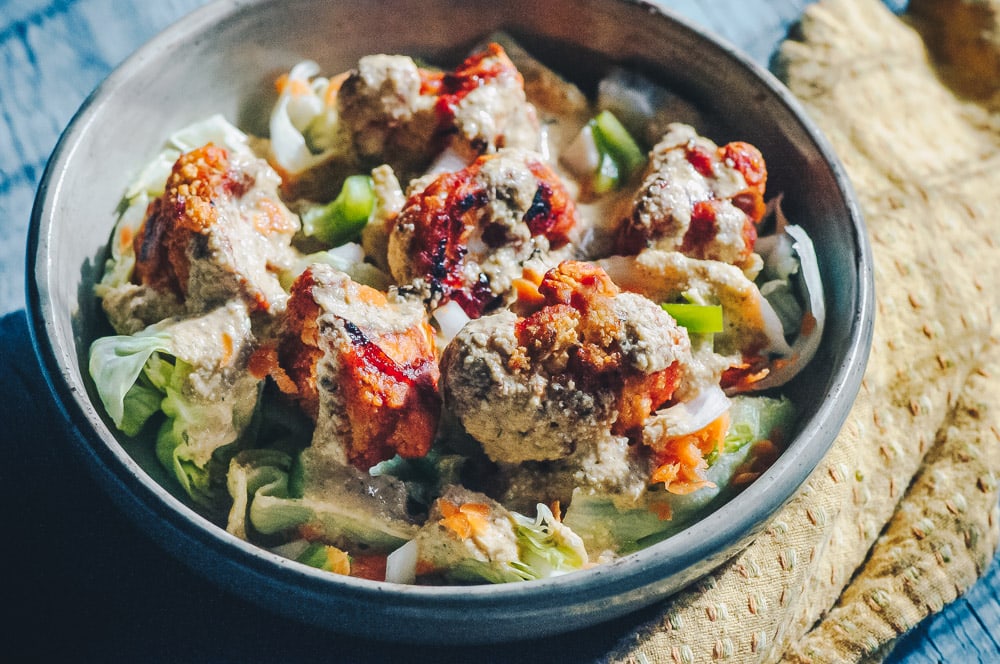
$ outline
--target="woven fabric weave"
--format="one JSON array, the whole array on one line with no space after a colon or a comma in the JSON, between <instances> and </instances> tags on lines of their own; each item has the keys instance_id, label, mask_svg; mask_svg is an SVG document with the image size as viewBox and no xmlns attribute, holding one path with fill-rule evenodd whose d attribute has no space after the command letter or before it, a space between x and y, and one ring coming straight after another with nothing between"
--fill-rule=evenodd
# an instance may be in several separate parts
<instances>
[{"instance_id":1,"label":"woven fabric weave","mask_svg":"<svg viewBox=\"0 0 1000 664\"><path fill-rule=\"evenodd\" d=\"M783 43L775 68L825 133L852 180L870 232L875 266L877 313L872 353L860 394L833 448L800 492L754 543L715 573L664 604L658 617L627 639L607 659L618 662L856 662L881 660L899 635L961 594L986 570L998 541L997 478L1000 468L1000 327L994 317L1000 297L997 230L1000 217L1000 134L996 70L990 69L1000 58L997 24L1000 0L913 0L907 16L897 18L878 0L824 0L806 10L796 39ZM964 78L963 58L984 75L972 87ZM947 30L933 17L948 13Z\"/></svg>"}]
</instances>

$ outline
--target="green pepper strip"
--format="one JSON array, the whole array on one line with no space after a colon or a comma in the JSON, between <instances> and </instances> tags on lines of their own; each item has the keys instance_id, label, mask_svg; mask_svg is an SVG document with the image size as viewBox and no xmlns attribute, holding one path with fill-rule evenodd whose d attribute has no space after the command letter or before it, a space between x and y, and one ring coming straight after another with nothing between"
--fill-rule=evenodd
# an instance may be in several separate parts
<instances>
[{"instance_id":1,"label":"green pepper strip","mask_svg":"<svg viewBox=\"0 0 1000 664\"><path fill-rule=\"evenodd\" d=\"M662 308L676 320L678 324L686 328L690 333L701 334L711 334L723 331L723 314L721 305L702 305L686 303L663 303Z\"/></svg>"},{"instance_id":2,"label":"green pepper strip","mask_svg":"<svg viewBox=\"0 0 1000 664\"><path fill-rule=\"evenodd\" d=\"M369 175L352 175L347 178L337 198L326 206L311 209L303 215L303 232L308 236L312 236L331 246L338 246L355 238L367 223L375 204L374 183Z\"/></svg>"}]
</instances>

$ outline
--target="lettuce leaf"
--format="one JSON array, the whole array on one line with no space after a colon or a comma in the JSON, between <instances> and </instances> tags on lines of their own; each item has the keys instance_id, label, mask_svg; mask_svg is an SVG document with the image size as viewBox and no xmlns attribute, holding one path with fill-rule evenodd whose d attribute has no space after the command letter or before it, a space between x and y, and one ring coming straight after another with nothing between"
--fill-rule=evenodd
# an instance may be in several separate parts
<instances>
[{"instance_id":1,"label":"lettuce leaf","mask_svg":"<svg viewBox=\"0 0 1000 664\"><path fill-rule=\"evenodd\" d=\"M295 65L281 81L279 97L270 115L269 128L271 151L274 160L285 172L294 175L309 169L321 163L330 156L335 141L338 116L335 105L326 103L334 98L329 94L331 82L326 78L318 76L320 69L315 62L307 60Z\"/></svg>"},{"instance_id":2,"label":"lettuce leaf","mask_svg":"<svg viewBox=\"0 0 1000 664\"><path fill-rule=\"evenodd\" d=\"M558 521L546 505L539 503L537 507L537 514L534 520L517 513L511 513L516 523L515 529L520 555L520 568L534 578L544 578L580 569L588 562L588 555L581 538L566 525Z\"/></svg>"},{"instance_id":3,"label":"lettuce leaf","mask_svg":"<svg viewBox=\"0 0 1000 664\"><path fill-rule=\"evenodd\" d=\"M214 511L221 508L225 500L224 475L232 454L254 437L257 407L262 384L239 364L245 355L239 351L252 342L249 318L244 305L240 304L220 308L205 315L165 320L134 335L114 335L96 339L90 347L89 370L101 401L114 425L128 436L137 436L154 417L161 420L156 436L155 449L158 460L196 503Z\"/></svg>"},{"instance_id":4,"label":"lettuce leaf","mask_svg":"<svg viewBox=\"0 0 1000 664\"><path fill-rule=\"evenodd\" d=\"M548 507L539 503L535 519L510 511L500 504L484 495L451 485L445 492L442 501L458 512L445 511L439 504L412 543L390 554L387 564L387 580L407 583L415 579L417 569L428 570L454 583L503 583L545 578L581 569L588 563L588 555L582 539L568 527L558 521ZM467 519L468 528L463 532L460 523Z\"/></svg>"},{"instance_id":5,"label":"lettuce leaf","mask_svg":"<svg viewBox=\"0 0 1000 664\"><path fill-rule=\"evenodd\" d=\"M766 439L780 441L790 432L795 420L795 406L785 397L772 397L741 395L733 398L729 412L730 424L723 451L709 459L710 465L705 474L714 485L682 496L650 488L636 504L624 504L615 496L575 490L563 523L583 538L590 550L608 549L623 554L639 550L675 534L733 496L732 480L739 468L749 459L755 443Z\"/></svg>"},{"instance_id":6,"label":"lettuce leaf","mask_svg":"<svg viewBox=\"0 0 1000 664\"><path fill-rule=\"evenodd\" d=\"M417 526L410 521L405 506L405 493L400 482L391 478L377 478L318 454L315 449L307 449L285 467L279 467L284 477L257 490L249 500L248 517L252 530L263 535L281 535L307 525L314 538L341 548L350 548L359 545L369 550L388 552L399 547L416 534Z\"/></svg>"},{"instance_id":7,"label":"lettuce leaf","mask_svg":"<svg viewBox=\"0 0 1000 664\"><path fill-rule=\"evenodd\" d=\"M117 427L128 435L134 436L153 412L149 412L149 404L153 399L153 392L159 392L150 383L136 385L148 360L157 352L172 353L171 334L161 327L153 326L135 335L116 335L99 338L92 343L89 355L89 371L107 413ZM126 424L126 402L141 404L142 410L130 413Z\"/></svg>"}]
</instances>

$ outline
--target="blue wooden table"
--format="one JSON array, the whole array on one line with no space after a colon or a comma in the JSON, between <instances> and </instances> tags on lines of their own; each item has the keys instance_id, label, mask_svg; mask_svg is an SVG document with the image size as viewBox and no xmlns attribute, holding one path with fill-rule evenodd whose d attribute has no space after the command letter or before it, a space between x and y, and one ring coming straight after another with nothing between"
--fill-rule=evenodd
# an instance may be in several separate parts
<instances>
[{"instance_id":1,"label":"blue wooden table","mask_svg":"<svg viewBox=\"0 0 1000 664\"><path fill-rule=\"evenodd\" d=\"M331 639L215 591L133 529L67 455L60 426L47 404L28 339L24 313L24 247L33 195L55 141L85 97L119 62L163 28L205 0L160 0L154 3L107 0L0 0L0 317L0 400L5 420L0 431L0 512L4 533L1 556L4 606L17 615L4 621L4 652L15 660L48 661L58 657L72 661L303 661L319 658L336 661L459 661L471 655L447 650L398 648L345 638ZM907 634L889 659L892 663L959 662L1000 662L1000 556L983 579L963 597ZM765 64L808 0L663 0L663 4L722 35ZM586 661L597 657L608 644L591 634L581 649L568 649L560 638L532 645L530 651L476 658L517 661ZM889 2L898 11L906 2Z\"/></svg>"}]
</instances>

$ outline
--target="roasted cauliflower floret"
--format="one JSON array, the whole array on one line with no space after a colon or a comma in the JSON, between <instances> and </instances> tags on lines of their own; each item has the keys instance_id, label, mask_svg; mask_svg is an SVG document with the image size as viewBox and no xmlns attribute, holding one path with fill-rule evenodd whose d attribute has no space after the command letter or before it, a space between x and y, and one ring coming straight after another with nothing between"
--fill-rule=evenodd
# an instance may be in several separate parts
<instances>
[{"instance_id":1,"label":"roasted cauliflower floret","mask_svg":"<svg viewBox=\"0 0 1000 664\"><path fill-rule=\"evenodd\" d=\"M648 415L669 400L682 378L683 368L690 360L690 343L685 331L657 305L639 295L620 292L603 271L592 264L568 261L547 272L537 289L544 300L540 309L523 318L507 310L469 323L445 349L442 360L442 386L445 403L493 461L508 463L561 459L609 435L638 436Z\"/></svg>"},{"instance_id":2,"label":"roasted cauliflower floret","mask_svg":"<svg viewBox=\"0 0 1000 664\"><path fill-rule=\"evenodd\" d=\"M422 457L428 452L437 429L440 401L437 388L438 370L432 332L422 308L418 304L390 302L381 291L355 283L346 275L326 265L312 265L294 283L277 349L278 380L316 423L312 446L331 446L339 451L341 461L365 470L397 453L404 457Z\"/></svg>"},{"instance_id":3,"label":"roasted cauliflower floret","mask_svg":"<svg viewBox=\"0 0 1000 664\"><path fill-rule=\"evenodd\" d=\"M523 78L500 44L490 43L484 50L472 55L453 71L432 79L427 85L438 95L437 108L447 132L454 132L454 149L472 155L490 153L502 148L519 148L537 150L541 148L541 135L536 110L526 99Z\"/></svg>"},{"instance_id":4,"label":"roasted cauliflower floret","mask_svg":"<svg viewBox=\"0 0 1000 664\"><path fill-rule=\"evenodd\" d=\"M631 255L649 247L681 252L695 258L721 261L743 268L752 268L754 264L753 248L757 235L756 224L760 222L765 210L763 199L767 177L765 163L759 151L749 143L735 142L719 147L709 139L700 136L688 125L672 124L667 133L651 151L649 166L628 214L619 227L617 243L619 252Z\"/></svg>"},{"instance_id":5,"label":"roasted cauliflower floret","mask_svg":"<svg viewBox=\"0 0 1000 664\"><path fill-rule=\"evenodd\" d=\"M337 94L337 107L341 131L348 137L354 152L362 164L390 163L394 169L406 173L418 172L432 159L441 142L437 137L439 133L439 115L435 108L438 99L427 87L427 81L431 74L419 68L409 56L380 54L363 57L345 79Z\"/></svg>"},{"instance_id":6,"label":"roasted cauliflower floret","mask_svg":"<svg viewBox=\"0 0 1000 664\"><path fill-rule=\"evenodd\" d=\"M412 193L392 226L388 246L388 261L393 276L405 289L416 293L432 308L453 299L472 317L476 317L510 299L513 280L521 276L525 263L534 261L546 268L557 262L549 251L567 246L568 235L576 223L576 208L558 177L536 153L522 150L505 150L481 157L468 168L439 176L422 189Z\"/></svg>"},{"instance_id":7,"label":"roasted cauliflower floret","mask_svg":"<svg viewBox=\"0 0 1000 664\"><path fill-rule=\"evenodd\" d=\"M264 160L232 156L224 148L209 144L184 154L177 160L167 181L164 194L151 203L147 215L134 240L136 259L132 280L167 297L180 300L189 313L202 313L238 297L245 301L252 311L274 312L283 306L287 297L279 282L277 273L292 263L294 252L290 245L292 237L299 228L299 219L287 209L277 194L280 178Z\"/></svg>"},{"instance_id":8,"label":"roasted cauliflower floret","mask_svg":"<svg viewBox=\"0 0 1000 664\"><path fill-rule=\"evenodd\" d=\"M771 354L788 354L788 348L777 321L768 321L770 308L764 306L764 299L756 285L736 267L715 261L693 259L677 252L648 249L633 257L614 256L597 262L622 289L638 293L659 302L673 302L688 297L700 302L722 305L724 329L713 337L711 345L697 349L698 362L693 365L684 386L685 391L696 392L706 386L721 383L726 389L749 372L760 371L765 367Z\"/></svg>"},{"instance_id":9,"label":"roasted cauliflower floret","mask_svg":"<svg viewBox=\"0 0 1000 664\"><path fill-rule=\"evenodd\" d=\"M480 155L511 147L538 150L541 146L541 133L535 109L526 99L521 76L500 45L490 44L485 49L470 56L453 71L447 72L421 68L408 56L380 54L363 57L337 90L336 106L339 120L338 131L350 147L345 154L367 168L386 162L407 178L417 175L446 147L470 162Z\"/></svg>"}]
</instances>

